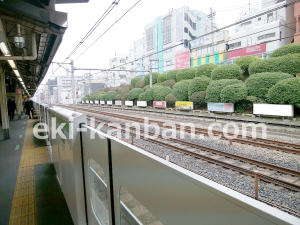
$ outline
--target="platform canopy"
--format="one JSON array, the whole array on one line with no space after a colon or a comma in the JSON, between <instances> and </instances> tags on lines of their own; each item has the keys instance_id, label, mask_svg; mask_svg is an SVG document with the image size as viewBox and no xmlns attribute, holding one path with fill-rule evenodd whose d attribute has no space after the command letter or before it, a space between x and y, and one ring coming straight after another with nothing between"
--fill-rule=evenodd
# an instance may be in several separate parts
<instances>
[{"instance_id":1,"label":"platform canopy","mask_svg":"<svg viewBox=\"0 0 300 225\"><path fill-rule=\"evenodd\" d=\"M14 92L17 86L24 90L31 96L35 94L36 89L43 79L47 72L62 40L64 34L68 26L67 13L55 11L55 4L76 3L88 2L88 0L2 0L0 3L0 57L5 74L7 87L7 92ZM16 46L16 37L20 37L24 38L25 44L22 48Z\"/></svg>"}]
</instances>

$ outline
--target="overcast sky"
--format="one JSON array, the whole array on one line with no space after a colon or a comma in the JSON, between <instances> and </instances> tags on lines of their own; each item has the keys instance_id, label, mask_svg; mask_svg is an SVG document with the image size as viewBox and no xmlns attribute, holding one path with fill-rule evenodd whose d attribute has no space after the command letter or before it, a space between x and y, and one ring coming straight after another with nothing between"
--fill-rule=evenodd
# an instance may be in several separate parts
<instances>
[{"instance_id":1,"label":"overcast sky","mask_svg":"<svg viewBox=\"0 0 300 225\"><path fill-rule=\"evenodd\" d=\"M191 9L196 9L208 14L211 6L216 13L216 22L219 28L223 27L234 22L241 11L249 9L249 0L232 0L228 1L220 0L213 0L209 1L205 0L141 0L135 7L102 37L87 51L78 58L75 62L75 67L88 68L109 68L109 59L121 53L133 48L133 42L143 37L143 30L145 25L151 22L158 16L166 14L172 8L176 9L182 6L187 6ZM65 33L63 40L54 58L54 62L62 62L80 41L110 5L113 0L90 0L89 3L56 5L56 11L60 11L68 13L68 28ZM139 0L121 0L116 8L103 21L71 58L75 60L79 55L109 27L133 5ZM250 0L251 8L259 4L261 0ZM43 83L49 78L52 73L52 68L49 68L47 76ZM64 70L59 70L55 75L65 74ZM83 73L76 70L76 74Z\"/></svg>"}]
</instances>

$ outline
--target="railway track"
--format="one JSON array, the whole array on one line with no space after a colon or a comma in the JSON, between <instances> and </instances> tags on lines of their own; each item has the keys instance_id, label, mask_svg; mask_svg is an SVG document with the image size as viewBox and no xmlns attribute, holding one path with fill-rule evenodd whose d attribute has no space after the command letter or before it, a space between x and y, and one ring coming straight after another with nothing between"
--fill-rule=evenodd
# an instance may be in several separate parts
<instances>
[{"instance_id":1,"label":"railway track","mask_svg":"<svg viewBox=\"0 0 300 225\"><path fill-rule=\"evenodd\" d=\"M236 143L246 144L269 149L272 149L289 153L296 154L300 154L300 145L272 140L265 139L261 138L255 138L255 140L252 139L252 137L247 136L243 139L242 135L238 135L236 138L232 139L232 142L238 142ZM89 109L80 109L83 111L109 116L116 118L128 120L135 122L142 123L144 123L144 119L125 115L107 112L100 111ZM208 137L208 133L207 129L203 128L195 128L195 134L202 134ZM221 131L213 131L211 132L215 135L220 135L221 139L228 140ZM149 123L156 123L161 127L163 127L164 122L155 120L153 119L149 119ZM175 123L177 131L178 130L180 130L180 124ZM191 133L191 129L189 128L185 128L185 132Z\"/></svg>"}]
</instances>

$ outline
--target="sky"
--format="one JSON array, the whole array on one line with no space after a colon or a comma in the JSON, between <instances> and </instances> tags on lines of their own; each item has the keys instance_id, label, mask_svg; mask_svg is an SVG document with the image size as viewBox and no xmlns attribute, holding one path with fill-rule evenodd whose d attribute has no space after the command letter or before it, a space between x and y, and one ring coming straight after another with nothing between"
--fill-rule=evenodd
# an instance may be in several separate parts
<instances>
[{"instance_id":1,"label":"sky","mask_svg":"<svg viewBox=\"0 0 300 225\"><path fill-rule=\"evenodd\" d=\"M118 6L112 10L89 37L71 57L74 61L75 68L96 68L105 69L109 68L109 59L114 57L133 48L133 42L143 37L144 26L153 21L157 17L166 14L171 8L176 9L184 6L201 11L207 14L210 12L210 6L216 13L215 21L219 28L234 23L240 12L247 10L250 4L251 8L259 5L260 0L232 0L228 1L220 0L214 0L210 1L198 0L142 0L127 14L120 20L105 34L86 51L85 50L109 27L130 8L139 0L120 0ZM81 40L90 29L111 4L113 0L91 0L87 3L75 4L57 4L55 10L68 13L68 27L63 37L63 40L54 58L53 62L62 62ZM43 82L44 84L53 73L52 67L50 67ZM55 76L67 74L61 69L56 71ZM81 75L82 71L76 71L75 74ZM54 72L58 66L54 65Z\"/></svg>"}]
</instances>

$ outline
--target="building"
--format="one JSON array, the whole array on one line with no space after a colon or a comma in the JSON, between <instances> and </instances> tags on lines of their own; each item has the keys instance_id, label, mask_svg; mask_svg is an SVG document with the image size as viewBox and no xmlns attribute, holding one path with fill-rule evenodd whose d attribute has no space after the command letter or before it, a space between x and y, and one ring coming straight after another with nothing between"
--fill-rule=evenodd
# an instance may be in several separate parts
<instances>
[{"instance_id":1,"label":"building","mask_svg":"<svg viewBox=\"0 0 300 225\"><path fill-rule=\"evenodd\" d=\"M134 72L136 68L134 60L134 52L131 48L128 52L120 54L120 55L113 58L109 60L110 69L112 70L116 69L117 70L125 70L123 71L111 71L105 73L107 73L106 84L107 82L107 87L114 87L119 86L122 84L129 84L132 78L136 76L136 73Z\"/></svg>"},{"instance_id":2,"label":"building","mask_svg":"<svg viewBox=\"0 0 300 225\"><path fill-rule=\"evenodd\" d=\"M226 46L228 42L229 34L230 33L226 30L215 33L214 33L212 39L212 35L208 35L200 38L196 38L196 39L190 42L191 50L191 67L196 67L200 65L211 63L216 63L224 61L226 58ZM214 39L214 41L211 40Z\"/></svg>"},{"instance_id":3,"label":"building","mask_svg":"<svg viewBox=\"0 0 300 225\"><path fill-rule=\"evenodd\" d=\"M208 20L207 15L197 10L190 10L188 7L184 6L177 9L172 9L167 13L154 19L154 21L144 26L144 31L143 38L138 40L134 43L134 47L136 64L136 70L149 70L151 66L153 72L158 72L163 73L174 69L178 69L190 67L190 48L189 41L211 30L211 22ZM158 62L152 62L150 67L150 59L158 59ZM137 73L140 76L144 75L149 72ZM216 27L215 23L213 26Z\"/></svg>"},{"instance_id":4,"label":"building","mask_svg":"<svg viewBox=\"0 0 300 225\"><path fill-rule=\"evenodd\" d=\"M294 42L296 43L300 43L300 2L299 2L295 4L294 7L294 16L296 19L296 31L294 35Z\"/></svg>"},{"instance_id":5,"label":"building","mask_svg":"<svg viewBox=\"0 0 300 225\"><path fill-rule=\"evenodd\" d=\"M294 15L293 14L293 5L285 7L286 4L292 2L292 0L281 1L279 0L273 0L269 1L262 1L260 6L249 11L241 13L237 21L245 20L245 21L235 26L234 31L229 38L228 45L227 60L233 60L242 56L249 55L257 55L264 58L269 57L270 53L276 49L292 42L294 38L295 28L296 28ZM260 16L257 15L264 13L266 13Z\"/></svg>"}]
</instances>

